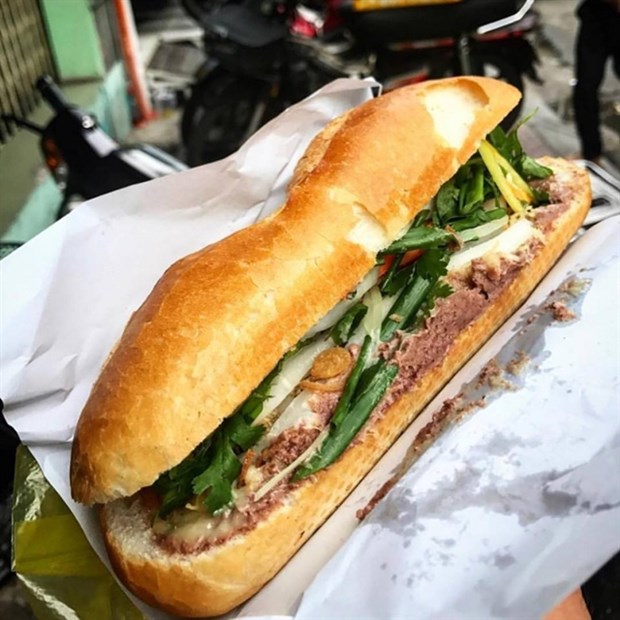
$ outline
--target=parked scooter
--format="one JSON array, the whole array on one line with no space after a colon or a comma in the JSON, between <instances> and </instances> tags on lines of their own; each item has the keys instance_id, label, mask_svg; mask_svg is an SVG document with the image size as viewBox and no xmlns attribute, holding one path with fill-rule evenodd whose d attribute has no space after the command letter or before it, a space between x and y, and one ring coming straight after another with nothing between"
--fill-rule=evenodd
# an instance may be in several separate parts
<instances>
[{"instance_id":1,"label":"parked scooter","mask_svg":"<svg viewBox=\"0 0 620 620\"><path fill-rule=\"evenodd\" d=\"M63 200L58 213L58 217L66 215L75 199L89 199L123 187L187 169L186 165L156 147L141 145L122 147L100 128L94 116L68 102L50 76L41 76L35 84L44 99L56 114L44 128L21 118L10 115L1 115L2 119L41 135L40 147L48 169L63 192Z\"/></svg>"},{"instance_id":2,"label":"parked scooter","mask_svg":"<svg viewBox=\"0 0 620 620\"><path fill-rule=\"evenodd\" d=\"M328 0L314 5L286 0L240 0L182 0L183 7L204 27L204 43L208 58L184 110L181 130L189 165L195 165L221 158L236 150L253 132L288 106L337 77L374 77L388 90L409 84L450 75L471 74L485 75L506 81L523 91L523 74L538 80L535 67L536 54L526 35L537 27L537 15L530 11L535 0L527 0L519 7L519 0L464 0L458 3L421 5L414 0L394 0L392 8L389 1L365 0ZM518 106L505 121L506 126L513 124L521 110Z\"/></svg>"}]
</instances>

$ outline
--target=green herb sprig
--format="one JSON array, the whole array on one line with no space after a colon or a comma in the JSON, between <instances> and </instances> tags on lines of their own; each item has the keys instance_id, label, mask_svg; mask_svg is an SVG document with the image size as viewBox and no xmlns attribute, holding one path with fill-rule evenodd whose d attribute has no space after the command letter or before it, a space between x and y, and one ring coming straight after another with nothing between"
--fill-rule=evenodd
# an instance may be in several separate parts
<instances>
[{"instance_id":1,"label":"green herb sprig","mask_svg":"<svg viewBox=\"0 0 620 620\"><path fill-rule=\"evenodd\" d=\"M162 504L157 515L163 519L172 511L185 505L192 496L206 493L203 505L211 515L232 502L232 487L241 470L241 462L238 455L255 445L264 433L264 427L260 425L253 426L252 423L262 411L263 404L269 396L270 388L283 363L285 356L233 415L225 420L218 429L205 440L183 461L176 467L161 475L155 484L155 488L162 497Z\"/></svg>"},{"instance_id":2,"label":"green herb sprig","mask_svg":"<svg viewBox=\"0 0 620 620\"><path fill-rule=\"evenodd\" d=\"M292 477L292 481L298 481L311 475L333 463L345 450L368 419L373 411L380 401L398 373L398 366L383 361L380 367L370 382L364 389L356 400L349 405L345 414L341 416L337 425L332 425L329 433L318 452L313 455L307 462L298 468Z\"/></svg>"},{"instance_id":3,"label":"green herb sprig","mask_svg":"<svg viewBox=\"0 0 620 620\"><path fill-rule=\"evenodd\" d=\"M394 303L382 325L380 339L385 342L391 339L397 329L406 329L415 324L417 314L425 302L430 304L429 295L434 291L436 295L445 296L447 289L434 287L440 278L446 274L449 260L449 252L444 249L435 249L426 251L416 262L410 273L409 280Z\"/></svg>"},{"instance_id":4,"label":"green herb sprig","mask_svg":"<svg viewBox=\"0 0 620 620\"><path fill-rule=\"evenodd\" d=\"M333 341L339 346L344 346L361 322L368 311L368 307L360 301L351 307L339 320L331 329L330 334Z\"/></svg>"}]
</instances>

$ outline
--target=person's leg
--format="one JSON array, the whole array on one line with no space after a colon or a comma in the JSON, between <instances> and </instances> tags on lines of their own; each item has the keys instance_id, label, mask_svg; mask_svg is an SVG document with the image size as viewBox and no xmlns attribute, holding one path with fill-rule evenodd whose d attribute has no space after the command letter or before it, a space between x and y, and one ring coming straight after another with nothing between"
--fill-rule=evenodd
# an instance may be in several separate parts
<instances>
[{"instance_id":1,"label":"person's leg","mask_svg":"<svg viewBox=\"0 0 620 620\"><path fill-rule=\"evenodd\" d=\"M606 43L609 55L613 58L613 67L616 75L620 80L620 12L614 9L610 10L610 18L606 23Z\"/></svg>"},{"instance_id":2,"label":"person's leg","mask_svg":"<svg viewBox=\"0 0 620 620\"><path fill-rule=\"evenodd\" d=\"M577 129L581 143L582 156L587 159L596 159L601 156L602 148L600 127L598 91L603 79L607 54L605 47L602 27L598 19L599 15L594 11L580 11L581 21L577 40L576 59L576 73L577 83L574 93L574 106Z\"/></svg>"}]
</instances>

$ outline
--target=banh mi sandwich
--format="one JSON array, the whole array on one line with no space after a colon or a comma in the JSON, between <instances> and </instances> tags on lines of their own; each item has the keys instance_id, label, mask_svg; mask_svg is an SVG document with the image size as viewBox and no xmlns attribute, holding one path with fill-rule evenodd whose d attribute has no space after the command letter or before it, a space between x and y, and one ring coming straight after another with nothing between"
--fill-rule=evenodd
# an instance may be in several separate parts
<instances>
[{"instance_id":1,"label":"banh mi sandwich","mask_svg":"<svg viewBox=\"0 0 620 620\"><path fill-rule=\"evenodd\" d=\"M315 138L297 166L284 206L272 216L171 265L133 316L95 384L76 428L70 477L76 501L101 505L100 521L111 562L124 584L144 601L180 616L221 615L248 598L275 574L341 502L434 395L524 299L551 266L581 224L592 197L586 173L565 161L554 159L533 160L524 153L514 131L506 134L496 126L519 100L518 90L488 78L461 77L400 89L365 103L333 121Z\"/></svg>"}]
</instances>

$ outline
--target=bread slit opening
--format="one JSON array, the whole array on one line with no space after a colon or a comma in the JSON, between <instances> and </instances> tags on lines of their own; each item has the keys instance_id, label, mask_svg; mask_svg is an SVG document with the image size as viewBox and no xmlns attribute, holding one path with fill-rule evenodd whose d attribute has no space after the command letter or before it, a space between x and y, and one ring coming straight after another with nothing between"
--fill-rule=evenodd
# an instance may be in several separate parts
<instances>
[{"instance_id":1,"label":"bread slit opening","mask_svg":"<svg viewBox=\"0 0 620 620\"><path fill-rule=\"evenodd\" d=\"M342 302L284 357L239 409L180 465L161 476L154 487L159 499L154 531L164 544L180 550L204 548L228 539L233 534L251 527L293 490L332 463L362 436L365 429L444 356L459 332L476 319L539 250L543 237L536 223L536 212L543 213L550 199L543 187L534 185L521 211L530 218L512 222L508 203L487 162L477 153L441 188L435 200L418 214L403 235L389 245L375 218L360 206L361 238L373 239L378 265ZM551 169L532 166L521 152L513 161L511 184L531 182L550 176ZM500 148L510 137L496 131L488 139ZM194 530L204 532L195 538Z\"/></svg>"}]
</instances>

